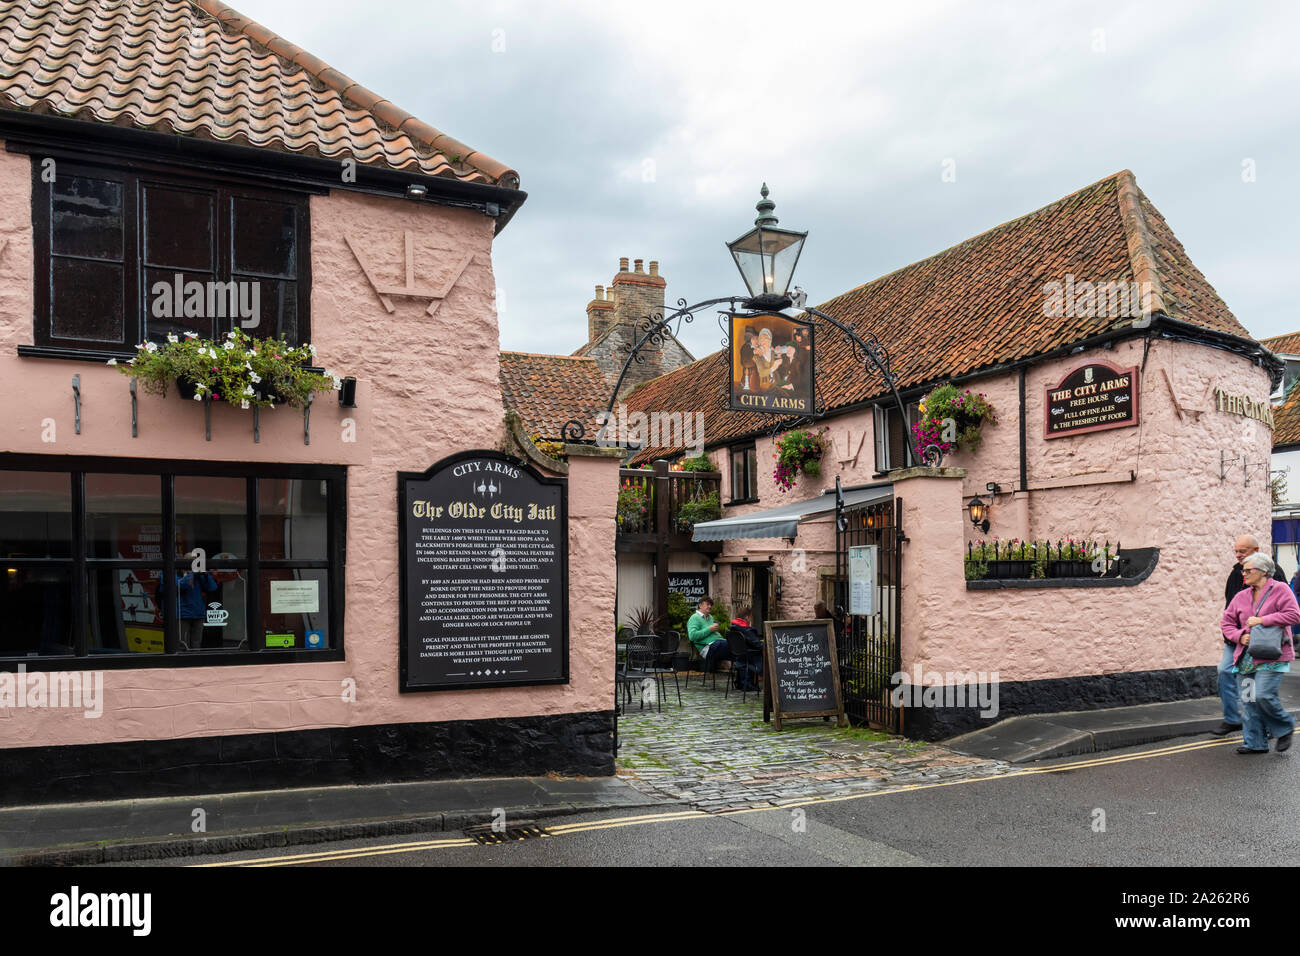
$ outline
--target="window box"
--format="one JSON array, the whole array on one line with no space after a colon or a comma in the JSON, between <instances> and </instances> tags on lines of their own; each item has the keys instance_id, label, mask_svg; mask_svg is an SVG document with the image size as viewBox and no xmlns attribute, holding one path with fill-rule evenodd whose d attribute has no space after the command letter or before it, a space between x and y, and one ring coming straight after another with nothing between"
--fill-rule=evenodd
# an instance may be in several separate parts
<instances>
[{"instance_id":1,"label":"window box","mask_svg":"<svg viewBox=\"0 0 1300 956\"><path fill-rule=\"evenodd\" d=\"M1078 560L1053 560L1046 563L1046 576L1050 578L1063 578L1094 577L1098 575L1093 571L1091 562Z\"/></svg>"},{"instance_id":2,"label":"window box","mask_svg":"<svg viewBox=\"0 0 1300 956\"><path fill-rule=\"evenodd\" d=\"M999 559L987 561L988 572L985 578L1004 579L1031 578L1034 561L1030 560L1011 560Z\"/></svg>"}]
</instances>

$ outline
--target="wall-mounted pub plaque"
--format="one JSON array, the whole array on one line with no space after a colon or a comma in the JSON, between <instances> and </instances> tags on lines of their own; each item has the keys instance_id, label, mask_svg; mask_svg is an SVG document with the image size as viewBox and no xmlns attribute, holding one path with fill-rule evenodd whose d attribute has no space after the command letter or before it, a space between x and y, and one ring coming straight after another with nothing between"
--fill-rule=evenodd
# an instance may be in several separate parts
<instances>
[{"instance_id":1,"label":"wall-mounted pub plaque","mask_svg":"<svg viewBox=\"0 0 1300 956\"><path fill-rule=\"evenodd\" d=\"M1049 439L1107 429L1136 425L1139 421L1139 371L1137 367L1121 370L1104 363L1092 363L1080 367L1069 373L1055 386L1045 387L1045 408L1044 437Z\"/></svg>"},{"instance_id":2,"label":"wall-mounted pub plaque","mask_svg":"<svg viewBox=\"0 0 1300 956\"><path fill-rule=\"evenodd\" d=\"M568 575L567 480L545 477L531 467L493 451L469 451L442 460L423 473L398 473L400 584L400 691L410 691L568 683Z\"/></svg>"}]
</instances>

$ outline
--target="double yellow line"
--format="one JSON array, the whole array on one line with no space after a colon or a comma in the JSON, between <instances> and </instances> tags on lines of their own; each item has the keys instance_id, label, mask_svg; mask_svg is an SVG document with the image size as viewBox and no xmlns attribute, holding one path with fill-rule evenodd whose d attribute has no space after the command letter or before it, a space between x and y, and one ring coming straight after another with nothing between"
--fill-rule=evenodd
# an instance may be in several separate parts
<instances>
[{"instance_id":1,"label":"double yellow line","mask_svg":"<svg viewBox=\"0 0 1300 956\"><path fill-rule=\"evenodd\" d=\"M751 813L777 812L815 805L888 796L894 794L1105 766L1238 744L1241 739L1234 737L1227 739L1191 742L1138 753L1092 758L1046 767L1025 769L1007 773L920 784L915 784L825 798L812 798L775 807L749 808L713 813L693 809L660 813L649 813L602 820L548 826L544 838L648 824L696 820ZM479 845L474 839L458 837L348 849L195 865L205 867L256 866L260 867L299 865Z\"/></svg>"}]
</instances>

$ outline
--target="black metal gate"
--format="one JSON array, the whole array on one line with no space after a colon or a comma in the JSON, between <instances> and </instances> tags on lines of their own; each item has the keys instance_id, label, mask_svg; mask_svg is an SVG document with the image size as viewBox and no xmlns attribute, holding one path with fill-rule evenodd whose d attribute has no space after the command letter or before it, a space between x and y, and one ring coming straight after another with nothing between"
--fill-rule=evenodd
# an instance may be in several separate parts
<instances>
[{"instance_id":1,"label":"black metal gate","mask_svg":"<svg viewBox=\"0 0 1300 956\"><path fill-rule=\"evenodd\" d=\"M900 541L905 540L901 528L902 500L892 498L868 504L844 507L837 514L835 616L838 623L837 644L845 712L852 720L896 733L901 732L901 710L890 705L891 677L901 669L900 626L900 580L901 564ZM876 546L876 579L873 588L873 614L850 615L849 548L862 546Z\"/></svg>"}]
</instances>

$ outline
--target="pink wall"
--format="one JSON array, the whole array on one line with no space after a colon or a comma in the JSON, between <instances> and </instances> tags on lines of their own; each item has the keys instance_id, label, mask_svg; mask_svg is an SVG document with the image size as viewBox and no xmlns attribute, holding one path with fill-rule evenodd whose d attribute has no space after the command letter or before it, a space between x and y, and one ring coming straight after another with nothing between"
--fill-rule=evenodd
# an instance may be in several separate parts
<instances>
[{"instance_id":1,"label":"pink wall","mask_svg":"<svg viewBox=\"0 0 1300 956\"><path fill-rule=\"evenodd\" d=\"M358 379L357 409L341 409L332 399L316 403L311 413L311 445L302 444L302 414L283 407L261 414L261 444L253 443L251 413L219 404L212 411L212 442L204 441L201 404L140 394L140 438L131 439L128 380L112 368L87 363L16 357L15 346L32 343L32 243L29 159L0 151L0 342L0 400L8 411L0 450L43 454L275 462L322 462L348 465L348 554L344 662L105 671L105 716L86 720L79 711L0 709L0 747L86 743L387 723L459 720L609 710L613 700L611 622L615 589L614 538L618 461L575 457L570 473L570 685L398 695L398 580L396 471L422 471L439 459L467 448L494 448L503 432L491 249L493 221L471 211L342 192L311 199L312 326L318 364ZM415 236L416 277L420 284L439 286L470 251L475 257L433 317L424 314L429 300L393 298L396 312L387 314L345 241L346 236L374 260L374 271L399 284L404 273L404 230ZM82 375L83 434L74 435L71 377ZM42 442L43 419L54 418L56 442ZM356 703L342 700L343 681L356 681ZM355 421L356 441L344 442L344 418Z\"/></svg>"},{"instance_id":2,"label":"pink wall","mask_svg":"<svg viewBox=\"0 0 1300 956\"><path fill-rule=\"evenodd\" d=\"M1128 547L1161 547L1159 566L1147 582L1128 588L966 591L962 560L966 542L982 536L966 518L965 503L993 480L1009 492L1019 485L1018 376L1010 372L968 386L988 396L999 416L977 451L950 455L943 465L966 470L964 479L918 478L898 483L894 492L904 500L903 615L903 665L943 671L998 670L1003 681L1211 665L1220 653L1217 624L1235 536L1249 531L1266 543L1271 529L1267 476L1272 432L1262 423L1215 410L1214 387L1265 399L1269 387L1266 373L1235 354L1181 342L1153 340L1140 377L1140 425L1048 440L1043 437L1043 390L1083 363L1102 361L1121 368L1144 364L1141 339L1036 365L1026 375L1028 495L999 495L987 538L1070 537L1117 541ZM813 497L841 477L845 485L876 481L871 412L858 411L828 421L834 446L824 458L820 479L801 478L796 488L782 495L773 485L773 440L757 440L760 502L724 510L728 517ZM817 567L833 561L833 526L806 525L793 545L806 553L803 572L796 571L790 547L784 540L729 540L719 561L718 593L729 593L726 561L772 559L786 586L780 614L801 617L815 592ZM1244 488L1240 464L1220 483L1219 451L1263 465ZM726 449L711 453L724 476L723 501L731 497ZM837 463L852 456L865 432L857 464ZM1070 478L1071 487L1040 487ZM1132 471L1137 480L1108 481Z\"/></svg>"}]
</instances>

